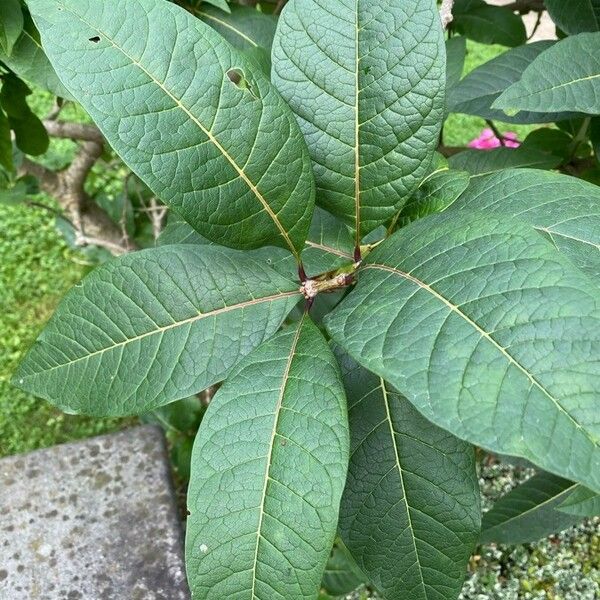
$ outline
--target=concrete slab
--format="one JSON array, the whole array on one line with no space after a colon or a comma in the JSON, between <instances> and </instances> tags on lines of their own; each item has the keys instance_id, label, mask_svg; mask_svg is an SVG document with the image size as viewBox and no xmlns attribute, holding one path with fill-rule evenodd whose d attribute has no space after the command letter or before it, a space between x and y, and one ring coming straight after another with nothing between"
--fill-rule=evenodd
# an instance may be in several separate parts
<instances>
[{"instance_id":1,"label":"concrete slab","mask_svg":"<svg viewBox=\"0 0 600 600\"><path fill-rule=\"evenodd\" d=\"M181 530L172 488L164 439L160 429L144 426L101 437L0 460L0 600L189 600L183 563Z\"/></svg>"}]
</instances>

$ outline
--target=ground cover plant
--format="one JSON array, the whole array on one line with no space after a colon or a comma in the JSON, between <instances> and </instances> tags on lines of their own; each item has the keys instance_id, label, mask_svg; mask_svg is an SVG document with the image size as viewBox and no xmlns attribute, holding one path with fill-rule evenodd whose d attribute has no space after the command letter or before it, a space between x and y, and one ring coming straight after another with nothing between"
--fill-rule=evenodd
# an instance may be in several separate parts
<instances>
[{"instance_id":1,"label":"ground cover plant","mask_svg":"<svg viewBox=\"0 0 600 600\"><path fill-rule=\"evenodd\" d=\"M600 45L597 8L564 14L557 2L545 2L565 39L525 45L526 30L517 11L542 10L541 2L519 2L507 9L470 1L438 4L428 0L360 2L297 0L256 9L202 4L182 8L164 0L29 0L28 12L4 21L3 111L6 135L25 155L42 153L45 134L28 109L21 43L41 39L45 77L59 95L79 101L104 136L86 128L87 158L101 156L103 138L172 213L156 247L128 253L145 244L111 226L73 176L72 162L56 183L71 201L70 231L79 243L125 255L99 266L69 293L15 374L14 384L72 413L112 417L166 410L179 400L220 385L203 416L191 459L186 567L194 598L315 598L319 593L342 594L366 580L386 598L457 598L476 541L516 543L538 539L598 513L600 482L597 408L600 377L598 167L599 65L592 59ZM474 449L525 459L539 471L481 518ZM446 145L441 127L451 111L485 118L499 147L484 153ZM28 194L33 175L50 176L11 150L3 152L8 196ZM461 80L465 37L514 47ZM535 128L521 144L497 131L496 119L520 125L558 123L558 128ZM40 132L37 146L26 145L25 126Z\"/></svg>"}]
</instances>

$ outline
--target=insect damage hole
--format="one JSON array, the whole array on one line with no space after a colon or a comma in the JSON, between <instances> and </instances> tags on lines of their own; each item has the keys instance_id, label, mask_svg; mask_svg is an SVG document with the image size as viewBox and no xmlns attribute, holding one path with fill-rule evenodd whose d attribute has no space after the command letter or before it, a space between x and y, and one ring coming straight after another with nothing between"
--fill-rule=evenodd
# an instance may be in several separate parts
<instances>
[{"instance_id":1,"label":"insect damage hole","mask_svg":"<svg viewBox=\"0 0 600 600\"><path fill-rule=\"evenodd\" d=\"M89 37L89 41L93 43L99 43L101 40L100 36L94 36L90 38Z\"/></svg>"},{"instance_id":2,"label":"insect damage hole","mask_svg":"<svg viewBox=\"0 0 600 600\"><path fill-rule=\"evenodd\" d=\"M229 80L237 87L241 90L248 92L254 99L258 98L257 94L256 94L252 88L251 83L246 77L241 69L233 68L228 70L226 74Z\"/></svg>"}]
</instances>

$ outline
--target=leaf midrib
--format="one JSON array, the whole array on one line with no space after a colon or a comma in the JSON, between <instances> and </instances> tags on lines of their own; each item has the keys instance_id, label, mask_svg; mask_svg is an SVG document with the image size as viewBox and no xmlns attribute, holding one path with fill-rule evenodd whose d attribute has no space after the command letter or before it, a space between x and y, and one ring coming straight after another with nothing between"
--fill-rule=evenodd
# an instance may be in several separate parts
<instances>
[{"instance_id":1,"label":"leaf midrib","mask_svg":"<svg viewBox=\"0 0 600 600\"><path fill-rule=\"evenodd\" d=\"M216 22L220 25L225 27L229 29L242 38L251 44L255 47L259 47L259 44L243 32L231 24L218 18L215 16L198 9L194 9L194 14L210 19Z\"/></svg>"},{"instance_id":2,"label":"leaf midrib","mask_svg":"<svg viewBox=\"0 0 600 600\"><path fill-rule=\"evenodd\" d=\"M404 481L404 476L400 458L400 454L396 440L396 433L393 426L389 404L389 399L385 381L380 378L380 386L382 391L382 395L386 413L386 418L389 428L395 456L396 467L398 472L403 495L404 504L405 504L411 539L415 554L415 557L419 572L419 579L423 592L424 597L427 597L423 573L414 533L414 529Z\"/></svg>"},{"instance_id":3,"label":"leaf midrib","mask_svg":"<svg viewBox=\"0 0 600 600\"><path fill-rule=\"evenodd\" d=\"M259 520L257 528L256 542L252 570L252 581L251 600L256 599L256 573L258 562L259 549L262 532L263 520L265 513L265 505L268 485L270 477L271 464L275 438L277 434L282 405L289 377L289 375L304 322L305 315L303 315L293 338L282 379L280 391L275 409L275 416L266 462L263 488L259 507L260 509Z\"/></svg>"},{"instance_id":4,"label":"leaf midrib","mask_svg":"<svg viewBox=\"0 0 600 600\"><path fill-rule=\"evenodd\" d=\"M210 130L206 128L184 104L180 99L169 91L162 82L157 79L138 61L131 56L122 48L105 32L87 21L81 16L63 4L59 4L66 10L83 23L91 28L105 38L114 48L122 53L131 63L135 65L160 89L174 101L176 105L188 116L217 148L237 172L239 176L246 184L262 205L264 210L269 216L274 223L295 257L299 262L299 255L287 232L279 220L277 215L270 206L251 179L247 176L243 168L239 166L235 160L220 143Z\"/></svg>"},{"instance_id":5,"label":"leaf midrib","mask_svg":"<svg viewBox=\"0 0 600 600\"><path fill-rule=\"evenodd\" d=\"M153 335L162 334L166 331L199 321L203 319L221 315L239 309L257 305L266 302L270 302L279 299L302 295L299 291L292 291L264 297L262 298L257 298L247 301L196 315L187 319L170 324L133 337L77 358L71 361L59 364L44 370L44 375L56 369L68 367L83 360L89 359L95 356L115 349L140 340ZM39 374L37 373L21 377L24 379L34 377Z\"/></svg>"},{"instance_id":6,"label":"leaf midrib","mask_svg":"<svg viewBox=\"0 0 600 600\"><path fill-rule=\"evenodd\" d=\"M541 383L503 347L486 331L467 315L459 309L460 308L434 289L429 285L410 274L389 266L376 263L372 263L364 266L364 269L373 269L385 271L399 276L413 283L422 289L428 292L444 304L453 312L459 316L479 333L484 338L496 348L508 361L519 369L530 380L531 384L538 388L542 393L550 399L553 403L595 447L599 448L600 444L595 440L591 436L579 423Z\"/></svg>"}]
</instances>

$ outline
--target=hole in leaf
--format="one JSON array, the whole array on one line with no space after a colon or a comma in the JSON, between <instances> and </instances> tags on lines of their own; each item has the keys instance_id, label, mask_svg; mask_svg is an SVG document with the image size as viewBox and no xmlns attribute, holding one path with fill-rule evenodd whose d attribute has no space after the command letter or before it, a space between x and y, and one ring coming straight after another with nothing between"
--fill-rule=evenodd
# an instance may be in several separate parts
<instances>
[{"instance_id":1,"label":"hole in leaf","mask_svg":"<svg viewBox=\"0 0 600 600\"><path fill-rule=\"evenodd\" d=\"M253 89L251 83L245 76L242 70L235 68L231 69L226 73L229 80L241 90L248 92L254 99L258 98Z\"/></svg>"},{"instance_id":2,"label":"hole in leaf","mask_svg":"<svg viewBox=\"0 0 600 600\"><path fill-rule=\"evenodd\" d=\"M89 41L95 43L96 43L100 42L101 38L99 36L96 36L89 38Z\"/></svg>"}]
</instances>

